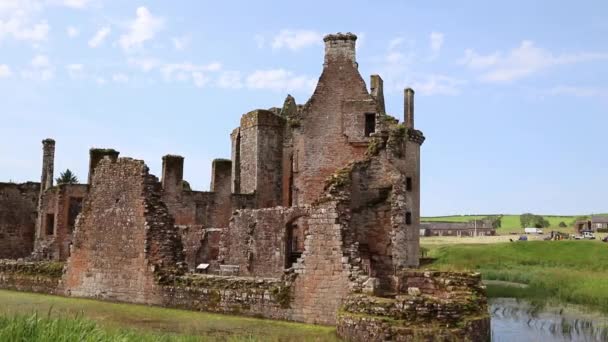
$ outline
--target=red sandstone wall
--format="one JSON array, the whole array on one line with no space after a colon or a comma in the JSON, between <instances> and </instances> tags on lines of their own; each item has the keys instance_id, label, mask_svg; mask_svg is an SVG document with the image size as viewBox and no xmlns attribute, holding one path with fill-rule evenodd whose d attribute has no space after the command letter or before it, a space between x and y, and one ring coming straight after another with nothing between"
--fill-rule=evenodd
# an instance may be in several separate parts
<instances>
[{"instance_id":1,"label":"red sandstone wall","mask_svg":"<svg viewBox=\"0 0 608 342\"><path fill-rule=\"evenodd\" d=\"M37 199L40 185L37 183L26 183L22 184L6 183L0 183L0 259L9 258L14 259L28 256L33 251L36 217Z\"/></svg>"},{"instance_id":2,"label":"red sandstone wall","mask_svg":"<svg viewBox=\"0 0 608 342\"><path fill-rule=\"evenodd\" d=\"M101 161L95 171L91 188L78 223L74 238L73 252L68 261L67 273L64 279L65 288L70 295L149 304L159 302L154 273L165 268L175 267L183 259L181 242L172 219L164 205L160 200L160 185L155 177L148 175L148 169L142 161L120 158L116 162L106 159Z\"/></svg>"},{"instance_id":3,"label":"red sandstone wall","mask_svg":"<svg viewBox=\"0 0 608 342\"><path fill-rule=\"evenodd\" d=\"M344 299L350 291L350 268L345 234L348 230L347 222L344 217L344 206L337 207L335 202L328 202L320 206L311 209L308 221L308 233L305 243L305 249L300 263L296 264L294 267L298 275L294 282L293 319L301 322L324 324L336 324L336 314Z\"/></svg>"},{"instance_id":4,"label":"red sandstone wall","mask_svg":"<svg viewBox=\"0 0 608 342\"><path fill-rule=\"evenodd\" d=\"M239 275L269 277L280 277L286 267L286 241L287 225L299 218L308 215L308 208L281 208L257 209L253 210L242 210L236 213L233 217L228 228L223 230L220 248L220 262L227 265L239 265Z\"/></svg>"},{"instance_id":5,"label":"red sandstone wall","mask_svg":"<svg viewBox=\"0 0 608 342\"><path fill-rule=\"evenodd\" d=\"M295 177L296 196L298 205L308 204L315 200L322 192L325 179L337 170L352 161L362 159L366 149L369 138L364 137L364 113L376 113L376 103L367 91L365 83L354 65L348 61L334 61L325 66L314 93L303 110L301 127L296 130L294 138Z\"/></svg>"}]
</instances>

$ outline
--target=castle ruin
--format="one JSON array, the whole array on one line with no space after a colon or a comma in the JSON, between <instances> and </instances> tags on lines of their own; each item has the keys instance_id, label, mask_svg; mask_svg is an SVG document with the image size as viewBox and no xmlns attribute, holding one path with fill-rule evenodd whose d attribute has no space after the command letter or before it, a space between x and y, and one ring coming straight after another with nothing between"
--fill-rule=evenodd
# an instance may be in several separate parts
<instances>
[{"instance_id":1,"label":"castle ruin","mask_svg":"<svg viewBox=\"0 0 608 342\"><path fill-rule=\"evenodd\" d=\"M183 178L184 158L176 154L162 157L162 179L152 176L143 161L120 157L115 149L90 149L88 184L64 184L53 186L54 140L44 139L41 182L20 184L0 183L0 258L27 260L0 263L0 287L4 288L271 318L338 326L339 335L351 341L408 340L412 338L484 341L489 330L485 293L478 274L446 273L418 270L420 214L420 148L426 137L414 126L414 90L405 88L402 122L386 113L382 78L372 74L369 91L358 70L355 49L356 35L339 33L325 36L324 68L311 98L301 106L289 95L281 108L257 109L243 115L239 126L231 132L231 159L213 160L210 192L194 191ZM45 277L31 278L32 272L59 262L63 268L61 272L42 271Z\"/></svg>"}]
</instances>

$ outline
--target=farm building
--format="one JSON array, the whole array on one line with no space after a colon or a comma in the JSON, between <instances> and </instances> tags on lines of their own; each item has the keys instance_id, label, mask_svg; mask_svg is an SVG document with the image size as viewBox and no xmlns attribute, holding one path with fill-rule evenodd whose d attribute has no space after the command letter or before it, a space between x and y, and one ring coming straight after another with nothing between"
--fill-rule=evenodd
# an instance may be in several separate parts
<instances>
[{"instance_id":1,"label":"farm building","mask_svg":"<svg viewBox=\"0 0 608 342\"><path fill-rule=\"evenodd\" d=\"M468 222L445 222L441 221L429 222L421 222L420 235L423 236L489 236L496 235L496 231L491 220L472 220Z\"/></svg>"},{"instance_id":2,"label":"farm building","mask_svg":"<svg viewBox=\"0 0 608 342\"><path fill-rule=\"evenodd\" d=\"M576 232L580 233L581 230L589 230L593 231L604 230L608 230L608 216L593 216L589 219L575 221L574 228Z\"/></svg>"}]
</instances>

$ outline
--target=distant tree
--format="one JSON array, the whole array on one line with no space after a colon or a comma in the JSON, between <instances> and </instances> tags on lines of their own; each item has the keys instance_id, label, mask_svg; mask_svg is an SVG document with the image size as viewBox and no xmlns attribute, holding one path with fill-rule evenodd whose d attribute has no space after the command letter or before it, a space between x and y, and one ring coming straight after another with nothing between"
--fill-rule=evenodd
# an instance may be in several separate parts
<instances>
[{"instance_id":1,"label":"distant tree","mask_svg":"<svg viewBox=\"0 0 608 342\"><path fill-rule=\"evenodd\" d=\"M566 223L562 221L562 222L559 223L559 227L563 228L567 227L567 224Z\"/></svg>"},{"instance_id":2,"label":"distant tree","mask_svg":"<svg viewBox=\"0 0 608 342\"><path fill-rule=\"evenodd\" d=\"M535 215L531 213L525 213L520 216L520 223L522 228L529 227L541 228L545 228L550 226L550 222L540 215Z\"/></svg>"},{"instance_id":3,"label":"distant tree","mask_svg":"<svg viewBox=\"0 0 608 342\"><path fill-rule=\"evenodd\" d=\"M497 216L491 215L493 216L487 216L482 218L481 220L484 221L488 221L492 223L492 227L496 229L497 228L501 228L501 223L503 215L499 215Z\"/></svg>"},{"instance_id":4,"label":"distant tree","mask_svg":"<svg viewBox=\"0 0 608 342\"><path fill-rule=\"evenodd\" d=\"M520 224L522 228L529 227L532 220L534 216L534 214L529 213L525 213L521 215L520 216Z\"/></svg>"},{"instance_id":5,"label":"distant tree","mask_svg":"<svg viewBox=\"0 0 608 342\"><path fill-rule=\"evenodd\" d=\"M56 182L58 185L63 184L78 184L78 179L76 175L72 173L71 169L66 169L66 171L61 173L60 177L56 178Z\"/></svg>"}]
</instances>

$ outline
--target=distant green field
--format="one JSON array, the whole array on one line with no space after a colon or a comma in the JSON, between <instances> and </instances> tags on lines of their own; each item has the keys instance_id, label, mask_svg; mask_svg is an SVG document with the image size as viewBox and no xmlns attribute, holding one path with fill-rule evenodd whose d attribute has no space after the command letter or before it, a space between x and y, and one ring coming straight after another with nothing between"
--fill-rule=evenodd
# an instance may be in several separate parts
<instances>
[{"instance_id":1,"label":"distant green field","mask_svg":"<svg viewBox=\"0 0 608 342\"><path fill-rule=\"evenodd\" d=\"M487 287L491 296L509 296L556 300L562 302L587 305L608 313L608 244L597 241L535 241L493 244L479 244L475 245L457 244L436 247L430 246L429 255L437 260L426 267L443 270L467 270L480 272L485 280L497 280L527 284L528 289Z\"/></svg>"},{"instance_id":2,"label":"distant green field","mask_svg":"<svg viewBox=\"0 0 608 342\"><path fill-rule=\"evenodd\" d=\"M563 216L543 215L550 223L550 227L547 229L568 232L572 232L572 224L577 216L582 216L584 215L570 216ZM498 213L493 215L458 215L448 216L426 217L422 217L420 221L427 222L439 221L450 222L467 222L471 220L484 218L490 216L500 216ZM520 224L520 215L503 215L502 220L502 226L496 231L500 234L507 234L511 232L521 233L523 229ZM567 226L566 228L559 227L560 222L564 222ZM608 214L596 214L599 215L604 215L608 216Z\"/></svg>"}]
</instances>

